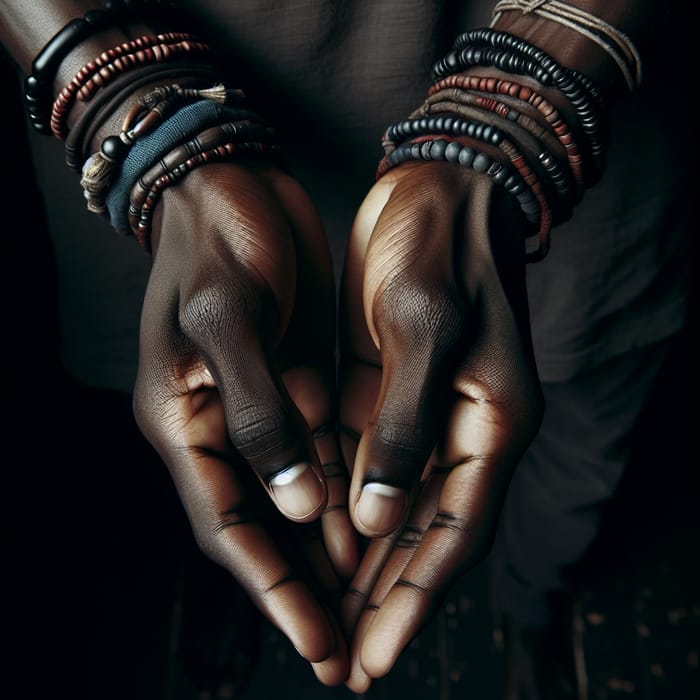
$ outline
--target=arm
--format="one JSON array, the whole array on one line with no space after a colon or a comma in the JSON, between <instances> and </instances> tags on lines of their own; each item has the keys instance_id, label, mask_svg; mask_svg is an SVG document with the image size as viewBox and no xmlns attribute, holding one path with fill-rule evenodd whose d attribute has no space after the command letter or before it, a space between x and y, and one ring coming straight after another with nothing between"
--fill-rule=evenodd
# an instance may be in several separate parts
<instances>
[{"instance_id":1,"label":"arm","mask_svg":"<svg viewBox=\"0 0 700 700\"><path fill-rule=\"evenodd\" d=\"M160 192L143 236L152 264L142 315L139 367L133 405L140 428L160 453L172 476L202 550L236 577L265 614L288 636L325 683L342 683L347 666L344 641L329 607L328 597L353 570L357 554L353 530L342 506L346 496L334 429L334 286L324 234L310 199L274 157L205 163ZM149 79L150 63L139 64L139 85L128 80L106 101L102 98L119 83L115 78L85 101L74 99L62 125L69 141L79 128L87 141L76 145L76 153L96 154L107 137L120 133L131 109L163 82L163 71ZM41 3L4 3L1 40L24 75L31 73L34 57L64 25L96 7L90 2ZM79 41L58 65L51 95L58 96L85 65L106 50L137 38L178 28L150 14L147 21L128 17ZM168 84L203 87L198 67L207 70L205 89L214 77L226 79L208 53L168 64ZM111 183L118 183L136 149L152 145L161 133L157 128L135 141ZM105 196L109 215L124 221L127 211L110 209L111 196ZM249 119L240 128L263 131ZM100 100L99 125L90 123ZM309 556L296 557L298 548ZM167 163L172 150L161 156Z\"/></svg>"},{"instance_id":2,"label":"arm","mask_svg":"<svg viewBox=\"0 0 700 700\"><path fill-rule=\"evenodd\" d=\"M417 120L447 115L501 130L498 146L450 132L443 121L421 126L402 124L384 139L388 162L360 209L354 225L343 282L341 422L347 427L343 441L347 462L354 464L349 507L358 530L372 539L345 601L345 625L354 631L350 687L359 693L391 669L399 654L425 622L455 578L473 566L488 552L508 483L520 457L536 433L543 408L531 346L524 274L528 258L524 238L548 244L551 229L571 216L586 189L595 185L605 167L606 143L605 118L618 92L629 88L615 58L583 34L537 15L508 11L502 14L494 26L545 50L557 62L593 80L601 96L594 99L596 123L591 130L576 99L566 95L566 85L546 84L524 71L507 72L497 65L455 65L438 77L457 76L453 83L438 87L410 117ZM575 3L626 32L639 47L646 46L654 3ZM506 192L497 167L515 168L517 155L525 159L531 171L520 170L529 186ZM536 158L546 149L570 188L561 187ZM536 107L546 105L561 115L561 129L555 131ZM498 80L524 86L524 90L485 95ZM474 150L495 167L486 174L474 166ZM581 146L578 159L569 147L574 139ZM551 216L543 227L545 204ZM540 101L526 102L533 90ZM491 111L495 100L503 112ZM492 79L491 86L473 80Z\"/></svg>"}]
</instances>

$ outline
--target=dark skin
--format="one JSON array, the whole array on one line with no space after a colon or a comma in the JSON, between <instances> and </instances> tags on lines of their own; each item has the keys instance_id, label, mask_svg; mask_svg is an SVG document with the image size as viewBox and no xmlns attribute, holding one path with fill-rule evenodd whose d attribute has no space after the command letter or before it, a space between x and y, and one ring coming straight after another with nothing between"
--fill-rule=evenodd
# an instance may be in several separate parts
<instances>
[{"instance_id":1,"label":"dark skin","mask_svg":"<svg viewBox=\"0 0 700 700\"><path fill-rule=\"evenodd\" d=\"M152 269L143 308L139 369L134 396L135 413L140 427L168 465L202 551L236 576L254 601L311 664L321 680L334 685L343 681L348 666L344 639L325 599L340 588L339 576L351 575L357 560L356 537L345 510L347 491L338 444L334 431L333 310L333 278L322 230L313 206L297 182L277 169L223 164L193 172L183 187L167 192L153 227L156 234ZM293 503L299 503L300 515L292 514L274 479L291 465L305 465ZM301 576L295 543L298 538L308 552L313 577ZM289 520L271 517L260 490L266 492ZM283 551L279 528L290 530L289 550Z\"/></svg>"},{"instance_id":2,"label":"dark skin","mask_svg":"<svg viewBox=\"0 0 700 700\"><path fill-rule=\"evenodd\" d=\"M343 626L352 631L350 689L365 693L373 681L389 672L405 647L428 620L452 584L488 552L509 479L521 455L536 433L543 410L532 353L524 277L523 220L518 210L485 177L449 164L422 163L398 166L371 189L357 215L348 250L341 301L341 422L346 428L340 439L347 463L353 465L349 499L351 517L359 532L372 539L343 602ZM621 86L619 75L602 49L563 28L512 13L505 15L498 27L546 47L558 60L595 78L610 103ZM575 3L636 36L652 5L608 8L594 2ZM557 94L517 75L518 82L534 86L575 124L568 105ZM364 507L361 498L369 482L383 485L374 494L375 511ZM512 80L499 70L478 68L466 72Z\"/></svg>"},{"instance_id":3,"label":"dark skin","mask_svg":"<svg viewBox=\"0 0 700 700\"><path fill-rule=\"evenodd\" d=\"M511 474L538 428L543 406L530 341L524 274L523 217L515 204L486 177L445 163L403 165L388 173L368 192L351 233L341 299L341 384L336 398L334 363L334 288L329 253L314 205L296 180L270 164L207 164L164 193L153 220L153 262L142 314L139 368L133 403L139 426L169 468L202 550L239 580L258 606L311 664L320 682L361 691L390 670L401 652L434 611L450 584L487 553ZM38 50L63 24L94 6L74 0L61 4L4 3L1 39L25 73ZM522 15L504 17L501 27L545 47L557 59L596 78L608 97L620 86L615 67L605 53L575 33ZM62 65L55 85L60 89L87 60L128 37L118 32L107 32L79 46ZM652 2L610 8L598 1L576 3L634 35ZM94 143L116 131L127 105L105 124ZM334 609L334 596L349 577L351 583L340 607ZM360 562L357 532L370 542ZM566 114L567 107L553 91L543 91ZM304 561L297 561L295 541L303 542ZM149 28L133 26L128 36L138 36ZM334 433L338 404L342 434ZM69 117L69 124L80 116L80 104Z\"/></svg>"},{"instance_id":4,"label":"dark skin","mask_svg":"<svg viewBox=\"0 0 700 700\"><path fill-rule=\"evenodd\" d=\"M404 525L371 542L344 602L344 625L354 631L350 688L361 693L372 679L387 673L400 653L436 607L452 581L486 554L512 470L537 430L543 407L528 332L521 229L513 224L520 215L492 182L452 164L414 164L395 169L373 188L358 213L350 245L343 291L341 421L362 439L343 438L346 460L354 466L349 499L356 526L367 531L353 506L369 478L379 478L412 494L402 515Z\"/></svg>"}]
</instances>

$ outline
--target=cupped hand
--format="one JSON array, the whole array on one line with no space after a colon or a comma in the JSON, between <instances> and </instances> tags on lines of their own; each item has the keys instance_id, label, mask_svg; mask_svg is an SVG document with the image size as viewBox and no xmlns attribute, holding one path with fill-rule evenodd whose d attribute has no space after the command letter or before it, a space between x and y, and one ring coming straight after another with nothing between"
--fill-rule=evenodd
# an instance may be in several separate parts
<instances>
[{"instance_id":1,"label":"cupped hand","mask_svg":"<svg viewBox=\"0 0 700 700\"><path fill-rule=\"evenodd\" d=\"M446 162L399 165L376 183L360 207L352 231L342 286L340 399L341 443L346 463L353 466L348 506L354 525L370 542L343 602L344 627L353 637L348 687L363 693L375 678L385 675L437 606L453 581L489 551L504 496L514 467L538 429L543 405L530 339L526 291L523 222L517 204L488 177Z\"/></svg>"},{"instance_id":2,"label":"cupped hand","mask_svg":"<svg viewBox=\"0 0 700 700\"><path fill-rule=\"evenodd\" d=\"M194 171L177 186L165 191L155 213L153 229L153 261L142 313L139 367L133 406L141 431L156 448L169 469L202 552L233 573L260 609L311 663L321 682L332 685L344 682L348 667L346 646L332 607L344 579L353 574L358 559L356 535L347 513L347 482L335 430L335 293L331 263L320 221L309 199L297 182L277 168L226 163L210 164Z\"/></svg>"}]
</instances>

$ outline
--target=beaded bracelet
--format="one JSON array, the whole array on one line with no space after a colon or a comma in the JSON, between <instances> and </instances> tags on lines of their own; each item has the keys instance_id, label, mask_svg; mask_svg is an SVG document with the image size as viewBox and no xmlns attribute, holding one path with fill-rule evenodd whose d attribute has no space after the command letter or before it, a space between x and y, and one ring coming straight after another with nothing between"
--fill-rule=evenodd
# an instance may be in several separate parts
<instances>
[{"instance_id":1,"label":"beaded bracelet","mask_svg":"<svg viewBox=\"0 0 700 700\"><path fill-rule=\"evenodd\" d=\"M250 110L230 107L207 100L202 100L184 106L152 132L135 142L122 164L117 177L111 186L105 200L112 225L118 232L128 235L130 228L126 215L128 210L129 193L141 174L173 148L205 129L229 121L238 121L246 119L263 123L262 117Z\"/></svg>"},{"instance_id":2,"label":"beaded bracelet","mask_svg":"<svg viewBox=\"0 0 700 700\"><path fill-rule=\"evenodd\" d=\"M512 168L517 171L520 176L527 185L538 203L542 212L551 212L550 197L555 193L551 192L548 198L543 180L538 175L531 161L535 161L546 177L547 173L539 156L529 159L524 156L522 149L511 140L507 138L505 133L497 127L476 123L476 127L472 126L476 122L470 122L459 117L439 116L434 119L435 129L422 129L421 122L433 120L418 119L413 121L417 127L416 132L421 135L432 134L438 134L442 136L465 136L473 140L498 148L506 157ZM474 117L463 107L453 108L449 105L445 105L443 110L436 106L436 113L454 114ZM559 205L557 213L558 221L564 220L570 216L571 212L570 207L566 208L564 203L557 199Z\"/></svg>"},{"instance_id":3,"label":"beaded bracelet","mask_svg":"<svg viewBox=\"0 0 700 700\"><path fill-rule=\"evenodd\" d=\"M150 184L146 185L146 178L151 176L152 170L144 176L143 182L139 182L140 192L132 195L129 208L129 220L132 232L146 253L150 253L150 232L152 215L164 189L175 184L195 168L208 163L233 159L253 155L259 158L261 156L272 159L278 158L282 152L280 144L257 141L227 141L209 149L196 152L167 170L160 163L156 166L161 172Z\"/></svg>"},{"instance_id":4,"label":"beaded bracelet","mask_svg":"<svg viewBox=\"0 0 700 700\"><path fill-rule=\"evenodd\" d=\"M139 66L171 61L184 55L193 54L205 54L209 52L209 47L206 43L186 40L171 44L162 43L153 45L130 54L126 54L116 59L113 63L107 64L86 81L78 91L77 98L87 102L98 89L105 86L118 75L128 71L135 66ZM60 139L64 138L66 134L65 119L68 110L59 109L52 113L51 127L55 136Z\"/></svg>"},{"instance_id":5,"label":"beaded bracelet","mask_svg":"<svg viewBox=\"0 0 700 700\"><path fill-rule=\"evenodd\" d=\"M543 146L543 150L538 156L539 161L554 184L561 199L571 207L577 202L579 197L575 192L578 186L569 166L566 149L548 125L538 118L541 115L527 113L527 106L506 96L500 96L496 99L485 93L461 91L461 99L480 108L497 114L507 121L516 124L534 137ZM442 93L435 93L436 98ZM561 157L554 157L555 152Z\"/></svg>"},{"instance_id":6,"label":"beaded bracelet","mask_svg":"<svg viewBox=\"0 0 700 700\"><path fill-rule=\"evenodd\" d=\"M170 43L172 44L192 39L191 35L184 33L169 32L152 36L146 35L121 44L105 51L79 69L71 80L59 93L53 103L50 119L51 130L57 138L65 138L66 130L64 122L67 114L76 98L85 101L85 94L80 94L81 89L85 88L87 81L96 74L105 79L109 77L108 73L102 74L101 69L107 70L111 63L123 56L152 47L158 44Z\"/></svg>"},{"instance_id":7,"label":"beaded bracelet","mask_svg":"<svg viewBox=\"0 0 700 700\"><path fill-rule=\"evenodd\" d=\"M137 101L131 108L125 117L119 134L106 137L102 142L100 150L90 156L83 166L81 182L89 211L101 214L107 213L104 198L110 187L116 170L124 160L135 141L151 132L175 110L188 102L206 99L224 104L233 96L238 99L240 92L226 89L222 83L211 88L183 88L177 85L155 87Z\"/></svg>"},{"instance_id":8,"label":"beaded bracelet","mask_svg":"<svg viewBox=\"0 0 700 700\"><path fill-rule=\"evenodd\" d=\"M192 157L227 143L239 143L243 141L273 144L279 142L279 135L276 130L251 120L242 120L218 124L199 133L189 140L175 147L156 162L137 179L130 192L129 201L128 217L132 232L138 228L139 215L150 191L158 178L176 169Z\"/></svg>"},{"instance_id":9,"label":"beaded bracelet","mask_svg":"<svg viewBox=\"0 0 700 700\"><path fill-rule=\"evenodd\" d=\"M509 52L510 56L508 63L516 65L524 65L533 71L532 77L542 84L556 87L567 96L570 101L575 102L587 95L597 110L604 111L605 107L600 90L589 77L574 69L561 66L548 54L543 50L510 33L489 28L480 28L463 33L456 39L452 50L458 53L466 49L476 47L488 47ZM504 64L499 68L508 71L508 65Z\"/></svg>"},{"instance_id":10,"label":"beaded bracelet","mask_svg":"<svg viewBox=\"0 0 700 700\"><path fill-rule=\"evenodd\" d=\"M488 129L497 129L497 135L487 137L498 147L512 154L521 150L531 154L529 160L542 169L547 181L552 183L556 200L561 206L560 220L569 218L574 202L571 181L566 173L559 165L556 159L544 145L543 139L535 137L528 131L512 121L501 119ZM471 106L466 99L467 95L461 91L441 91L430 97L419 110L410 115L409 120L418 121L418 129L423 118L432 114L450 113L473 120L478 124L484 124L483 113L481 109ZM478 132L484 130L477 127L468 136L479 138ZM438 125L436 133L442 133Z\"/></svg>"},{"instance_id":11,"label":"beaded bracelet","mask_svg":"<svg viewBox=\"0 0 700 700\"><path fill-rule=\"evenodd\" d=\"M430 95L416 113L429 112L432 104L446 100L472 106L496 115L505 122L517 125L536 139L548 150L560 154L562 162L566 162L566 154L564 148L551 128L536 111L527 104L502 95L495 97L491 94L477 91L468 91L455 88L447 88Z\"/></svg>"},{"instance_id":12,"label":"beaded bracelet","mask_svg":"<svg viewBox=\"0 0 700 700\"><path fill-rule=\"evenodd\" d=\"M424 161L443 160L461 165L487 175L497 184L501 186L516 198L527 221L534 224L540 223L540 248L545 245L548 234L546 219L542 217L541 206L520 174L510 166L487 154L482 149L473 147L468 140L461 138L448 139L441 135L426 135L401 144L381 160L375 176L378 180L391 169L402 163L412 160Z\"/></svg>"},{"instance_id":13,"label":"beaded bracelet","mask_svg":"<svg viewBox=\"0 0 700 700\"><path fill-rule=\"evenodd\" d=\"M582 9L569 4L555 0L541 0L535 3L522 0L500 0L494 7L491 28L497 23L503 12L518 11L528 14L532 13L572 29L596 43L612 58L620 70L631 93L640 86L642 77L641 58L635 46L628 36L600 18Z\"/></svg>"},{"instance_id":14,"label":"beaded bracelet","mask_svg":"<svg viewBox=\"0 0 700 700\"><path fill-rule=\"evenodd\" d=\"M53 82L60 65L69 53L82 42L101 31L117 24L120 18L129 14L137 3L133 2L126 3L113 0L105 3L103 8L88 11L83 17L71 20L51 38L37 55L32 63L31 72L24 80L24 95L25 105L32 127L40 133L50 134L50 121L48 112L53 101ZM164 6L171 6L170 2L155 0L142 0L138 4L139 16L142 20L153 12L162 11Z\"/></svg>"},{"instance_id":15,"label":"beaded bracelet","mask_svg":"<svg viewBox=\"0 0 700 700\"><path fill-rule=\"evenodd\" d=\"M428 92L429 96L447 88L457 88L469 90L476 90L513 97L534 107L545 119L566 151L568 161L571 172L577 187L577 199L580 199L585 188L593 183L594 177L588 175L584 167L583 157L579 150L577 142L567 123L553 105L532 88L513 81L475 76L457 75L451 75L439 80L430 87Z\"/></svg>"},{"instance_id":16,"label":"beaded bracelet","mask_svg":"<svg viewBox=\"0 0 700 700\"><path fill-rule=\"evenodd\" d=\"M143 66L120 76L90 101L88 109L82 113L67 135L64 148L65 160L68 167L80 174L84 163L90 154L90 147L98 131L105 123L124 103L129 96L144 86L155 82L177 79L179 83L186 87L203 84L205 81L212 85L223 81L221 74L209 65L197 63L178 63L176 67L170 64L159 64L155 66Z\"/></svg>"},{"instance_id":17,"label":"beaded bracelet","mask_svg":"<svg viewBox=\"0 0 700 700\"><path fill-rule=\"evenodd\" d=\"M540 49L511 34L490 29L478 29L463 34L457 39L451 52L434 65L433 73L435 80L457 73L475 65L496 67L506 72L529 76L546 86L550 85L558 89L574 109L579 126L587 138L592 163L595 167L595 177L599 176L604 167L606 145L602 139L601 118L603 106L599 91L589 78L578 72L561 66L550 56Z\"/></svg>"}]
</instances>

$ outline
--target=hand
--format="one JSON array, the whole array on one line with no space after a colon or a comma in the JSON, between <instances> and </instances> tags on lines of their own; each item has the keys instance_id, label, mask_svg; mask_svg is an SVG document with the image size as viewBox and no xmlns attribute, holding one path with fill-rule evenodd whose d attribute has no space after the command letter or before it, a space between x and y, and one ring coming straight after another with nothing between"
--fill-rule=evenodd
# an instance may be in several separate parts
<instances>
[{"instance_id":1,"label":"hand","mask_svg":"<svg viewBox=\"0 0 700 700\"><path fill-rule=\"evenodd\" d=\"M134 403L138 424L169 468L201 549L238 579L257 605L307 659L322 682L333 685L344 682L347 671L347 653L342 634L326 600L328 592L339 594L339 577L350 577L358 562L356 536L346 510L347 482L335 431L335 291L329 254L319 219L307 195L293 179L272 167L249 168L234 164L209 164L190 173L178 186L166 190L156 210L153 228L153 263L143 307L139 367ZM296 557L299 546L307 556Z\"/></svg>"},{"instance_id":2,"label":"hand","mask_svg":"<svg viewBox=\"0 0 700 700\"><path fill-rule=\"evenodd\" d=\"M489 549L512 470L538 429L542 411L542 399L531 347L526 297L523 229L517 204L487 177L448 163L417 163L394 168L373 187L358 211L347 255L341 302L341 443L347 465L353 465L348 507L356 528L371 540L343 603L345 632L354 632L348 686L355 692L365 692L373 679L386 674L432 612L456 577L478 562Z\"/></svg>"}]
</instances>

